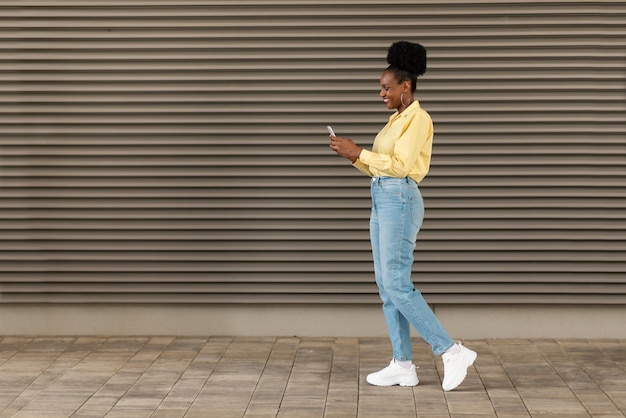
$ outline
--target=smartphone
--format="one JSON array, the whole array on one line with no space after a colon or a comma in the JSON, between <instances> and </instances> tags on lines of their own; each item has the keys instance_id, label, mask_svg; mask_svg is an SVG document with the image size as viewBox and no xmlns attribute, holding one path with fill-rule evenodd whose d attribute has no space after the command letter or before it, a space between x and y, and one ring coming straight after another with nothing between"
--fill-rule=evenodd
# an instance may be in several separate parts
<instances>
[{"instance_id":1,"label":"smartphone","mask_svg":"<svg viewBox=\"0 0 626 418\"><path fill-rule=\"evenodd\" d=\"M336 135L331 126L326 126L328 131L331 136L336 136Z\"/></svg>"}]
</instances>

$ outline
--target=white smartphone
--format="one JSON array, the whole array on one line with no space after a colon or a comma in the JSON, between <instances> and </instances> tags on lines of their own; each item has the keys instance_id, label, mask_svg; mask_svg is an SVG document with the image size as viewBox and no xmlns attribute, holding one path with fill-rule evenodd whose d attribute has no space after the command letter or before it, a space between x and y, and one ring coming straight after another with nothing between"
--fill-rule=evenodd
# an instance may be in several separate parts
<instances>
[{"instance_id":1,"label":"white smartphone","mask_svg":"<svg viewBox=\"0 0 626 418\"><path fill-rule=\"evenodd\" d=\"M328 131L330 135L335 136L336 136L336 135L331 126L326 126Z\"/></svg>"}]
</instances>

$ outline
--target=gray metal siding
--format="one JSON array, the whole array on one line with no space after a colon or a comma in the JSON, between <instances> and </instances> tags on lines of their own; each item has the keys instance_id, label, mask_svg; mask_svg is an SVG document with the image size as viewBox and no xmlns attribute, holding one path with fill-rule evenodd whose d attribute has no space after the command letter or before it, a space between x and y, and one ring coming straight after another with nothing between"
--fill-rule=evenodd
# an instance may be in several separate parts
<instances>
[{"instance_id":1,"label":"gray metal siding","mask_svg":"<svg viewBox=\"0 0 626 418\"><path fill-rule=\"evenodd\" d=\"M4 1L0 8L0 302L265 303L377 303L368 239L369 181L327 148L326 123L367 148L389 116L377 96L388 44L401 38L421 42L429 49L429 70L418 84L418 99L434 118L436 134L431 173L421 186L428 210L417 248L414 281L432 303L626 303L626 1L495 2L491 1L298 1Z\"/></svg>"}]
</instances>

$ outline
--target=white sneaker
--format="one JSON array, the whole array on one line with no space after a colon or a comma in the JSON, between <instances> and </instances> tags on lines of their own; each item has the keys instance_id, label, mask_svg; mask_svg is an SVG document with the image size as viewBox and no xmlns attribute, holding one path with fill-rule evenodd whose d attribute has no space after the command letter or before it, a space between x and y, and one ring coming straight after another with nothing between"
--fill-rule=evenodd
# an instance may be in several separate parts
<instances>
[{"instance_id":1,"label":"white sneaker","mask_svg":"<svg viewBox=\"0 0 626 418\"><path fill-rule=\"evenodd\" d=\"M377 386L391 386L395 385L406 386L416 386L419 382L416 371L416 367L412 363L411 368L407 369L398 364L392 359L389 365L380 371L369 374L366 379L368 383Z\"/></svg>"},{"instance_id":2,"label":"white sneaker","mask_svg":"<svg viewBox=\"0 0 626 418\"><path fill-rule=\"evenodd\" d=\"M442 385L443 391L450 391L461 385L467 374L467 370L474 362L477 357L477 353L469 349L458 343L460 347L460 351L455 354L444 353L442 357L444 365L444 379Z\"/></svg>"}]
</instances>

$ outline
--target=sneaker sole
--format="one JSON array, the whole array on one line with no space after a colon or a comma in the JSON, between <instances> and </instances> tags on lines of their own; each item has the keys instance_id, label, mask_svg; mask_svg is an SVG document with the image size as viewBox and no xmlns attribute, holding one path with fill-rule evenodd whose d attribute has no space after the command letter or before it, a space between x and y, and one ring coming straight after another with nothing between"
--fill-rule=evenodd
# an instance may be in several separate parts
<instances>
[{"instance_id":1,"label":"sneaker sole","mask_svg":"<svg viewBox=\"0 0 626 418\"><path fill-rule=\"evenodd\" d=\"M389 387L394 386L411 387L419 385L419 381L415 382L416 383L410 382L411 383L402 382L396 383L382 384L370 382L369 380L365 380L371 385L381 387Z\"/></svg>"}]
</instances>

